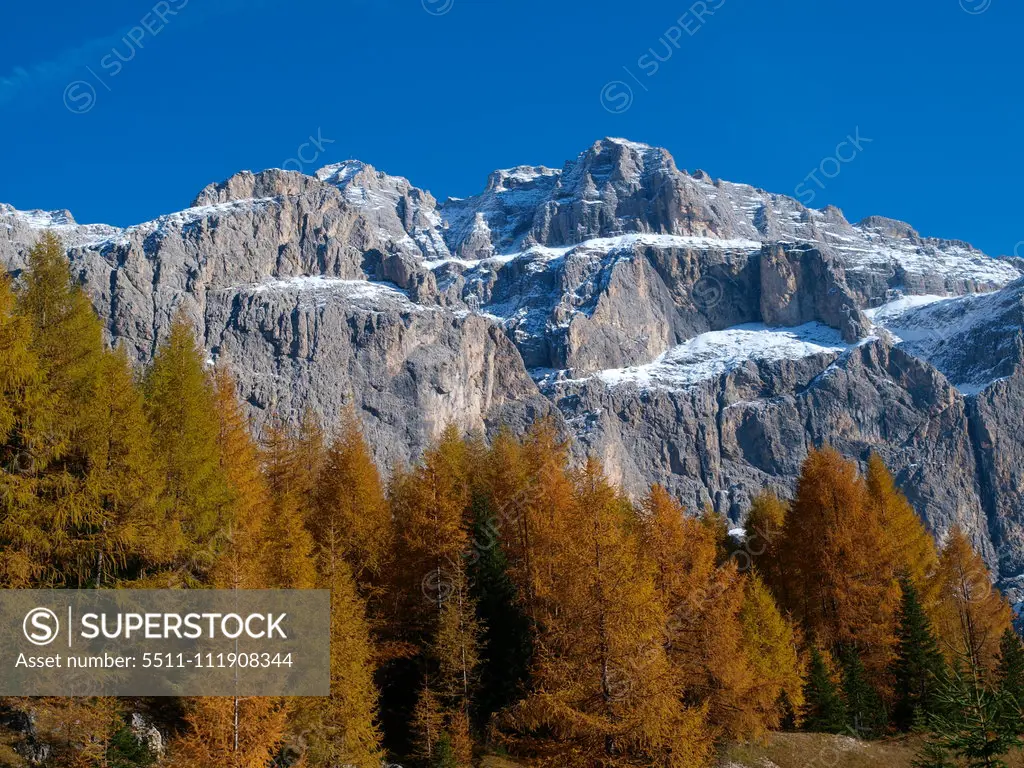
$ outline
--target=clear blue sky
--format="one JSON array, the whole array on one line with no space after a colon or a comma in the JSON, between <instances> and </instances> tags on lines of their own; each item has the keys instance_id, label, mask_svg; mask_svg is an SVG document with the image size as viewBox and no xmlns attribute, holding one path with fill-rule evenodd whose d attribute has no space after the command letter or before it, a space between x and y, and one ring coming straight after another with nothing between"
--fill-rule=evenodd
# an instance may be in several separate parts
<instances>
[{"instance_id":1,"label":"clear blue sky","mask_svg":"<svg viewBox=\"0 0 1024 768\"><path fill-rule=\"evenodd\" d=\"M1024 4L1017 0L705 0L713 16L687 11L693 1L515 0L105 0L99 3L58 2L9 4L0 31L0 200L22 208L69 208L79 221L130 224L187 206L202 187L240 170L283 166L313 134L331 140L307 168L359 157L444 197L469 195L482 188L489 170L524 163L559 165L605 134L668 147L680 167L789 194L856 128L869 142L815 193L814 207L835 203L854 221L873 213L905 219L924 234L966 239L992 253L1011 253L1024 236L1024 151L1021 147ZM651 47L665 59L654 73Z\"/></svg>"}]
</instances>

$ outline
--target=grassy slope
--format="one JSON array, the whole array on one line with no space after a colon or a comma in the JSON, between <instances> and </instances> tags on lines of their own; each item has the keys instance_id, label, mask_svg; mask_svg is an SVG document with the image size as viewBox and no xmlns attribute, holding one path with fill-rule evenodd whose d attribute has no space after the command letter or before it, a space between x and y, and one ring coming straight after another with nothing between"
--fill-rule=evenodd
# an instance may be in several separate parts
<instances>
[{"instance_id":1,"label":"grassy slope","mask_svg":"<svg viewBox=\"0 0 1024 768\"><path fill-rule=\"evenodd\" d=\"M802 733L777 733L771 735L765 743L735 745L727 750L719 763L719 768L911 768L919 740L911 738L893 739L875 742L861 742L846 736ZM482 768L524 768L524 764L493 756L483 759ZM1010 768L1024 768L1024 755L1016 754L1007 761Z\"/></svg>"},{"instance_id":2,"label":"grassy slope","mask_svg":"<svg viewBox=\"0 0 1024 768\"><path fill-rule=\"evenodd\" d=\"M876 742L861 742L847 736L800 733L778 733L770 735L766 743L737 745L727 750L720 764L720 768L911 768L919 740L911 738L893 739ZM1007 761L1010 768L1024 768L1024 757L1017 753Z\"/></svg>"}]
</instances>

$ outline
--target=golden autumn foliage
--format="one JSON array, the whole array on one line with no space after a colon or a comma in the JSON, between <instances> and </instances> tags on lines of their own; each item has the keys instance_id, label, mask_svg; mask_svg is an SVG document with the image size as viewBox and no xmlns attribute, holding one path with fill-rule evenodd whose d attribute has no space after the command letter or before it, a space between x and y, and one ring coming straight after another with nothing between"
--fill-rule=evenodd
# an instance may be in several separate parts
<instances>
[{"instance_id":1,"label":"golden autumn foliage","mask_svg":"<svg viewBox=\"0 0 1024 768\"><path fill-rule=\"evenodd\" d=\"M779 706L784 694L791 701L800 699L801 669L792 628L779 613L772 598L759 579L740 572L735 559L720 565L719 525L687 517L681 506L660 486L654 486L643 504L643 538L646 555L653 561L659 593L667 614L666 636L668 656L678 673L686 700L707 707L709 722L714 733L731 738L753 738L778 725L784 714Z\"/></svg>"},{"instance_id":2,"label":"golden autumn foliage","mask_svg":"<svg viewBox=\"0 0 1024 768\"><path fill-rule=\"evenodd\" d=\"M61 768L92 768L105 763L107 750L115 733L122 727L121 708L118 700L112 697L72 698L46 697L19 700L28 716L32 718L37 735L51 747L50 761Z\"/></svg>"},{"instance_id":3,"label":"golden autumn foliage","mask_svg":"<svg viewBox=\"0 0 1024 768\"><path fill-rule=\"evenodd\" d=\"M156 507L160 487L160 473L146 419L144 402L126 354L120 351L105 351L99 361L93 397L86 415L81 444L87 458L88 471L85 478L84 489L87 507L90 511L88 525L83 528L74 556L74 568L81 582L89 582L96 587L109 586L129 563L133 552L159 552L161 532Z\"/></svg>"},{"instance_id":4,"label":"golden autumn foliage","mask_svg":"<svg viewBox=\"0 0 1024 768\"><path fill-rule=\"evenodd\" d=\"M41 374L41 383L45 390L45 399L39 406L48 412L44 416L47 426L46 450L36 453L37 464L44 465L57 461L73 461L77 460L74 441L81 433L83 416L96 384L99 360L103 353L101 325L84 292L72 277L62 244L56 236L48 231L26 256L27 269L17 296L18 313L29 322L28 340Z\"/></svg>"},{"instance_id":5,"label":"golden autumn foliage","mask_svg":"<svg viewBox=\"0 0 1024 768\"><path fill-rule=\"evenodd\" d=\"M717 529L704 520L687 517L680 505L659 486L654 486L645 502L643 536L646 553L654 565L660 602L667 614L665 626L667 653L679 676L682 689L690 702L707 704L709 721L724 731L733 732L732 714L747 671L740 647L742 631L738 616L743 598L743 580L733 563L720 568Z\"/></svg>"},{"instance_id":6,"label":"golden autumn foliage","mask_svg":"<svg viewBox=\"0 0 1024 768\"><path fill-rule=\"evenodd\" d=\"M411 581L405 584L405 610L413 636L426 648L434 647L444 653L451 653L468 660L475 655L467 646L476 642L471 621L475 608L467 590L467 556L470 551L471 539L467 517L470 495L467 454L466 446L453 426L449 426L435 445L428 450L419 466L407 473L396 475L390 494L404 570ZM454 648L445 643L436 645L443 624Z\"/></svg>"},{"instance_id":7,"label":"golden autumn foliage","mask_svg":"<svg viewBox=\"0 0 1024 768\"><path fill-rule=\"evenodd\" d=\"M39 365L37 357L30 349L28 343L30 328L28 321L23 315L15 312L15 300L10 277L5 274L0 276L0 439L7 443L16 429L21 437L25 432L26 422L31 419L32 397L30 392L33 381L39 381ZM11 467L12 456L6 456L3 467Z\"/></svg>"},{"instance_id":8,"label":"golden autumn foliage","mask_svg":"<svg viewBox=\"0 0 1024 768\"><path fill-rule=\"evenodd\" d=\"M567 444L559 438L552 422L542 421L534 425L521 445L515 447L509 439L495 445L493 485L498 519L509 561L509 573L525 603L527 613L535 623L540 623L548 612L560 586L555 577L555 563L559 556L559 546L567 535L566 525L571 520L576 499L574 487L568 471L569 464ZM507 466L499 465L506 457L509 462Z\"/></svg>"},{"instance_id":9,"label":"golden autumn foliage","mask_svg":"<svg viewBox=\"0 0 1024 768\"><path fill-rule=\"evenodd\" d=\"M789 513L789 505L772 492L766 490L753 498L745 523L745 551L761 577L775 596L783 596L787 578L783 574L780 548L787 517Z\"/></svg>"},{"instance_id":10,"label":"golden autumn foliage","mask_svg":"<svg viewBox=\"0 0 1024 768\"><path fill-rule=\"evenodd\" d=\"M50 417L45 406L45 384L36 353L29 346L31 328L28 318L16 310L10 279L5 275L0 282L0 408L0 434L3 438L2 469L0 476L0 536L0 584L6 588L19 588L32 584L44 571L45 531L32 510L35 494L36 472L51 449L43 438L48 431Z\"/></svg>"},{"instance_id":11,"label":"golden autumn foliage","mask_svg":"<svg viewBox=\"0 0 1024 768\"><path fill-rule=\"evenodd\" d=\"M465 709L453 711L448 719L447 732L455 764L460 768L472 768L473 762L473 740L471 735L469 718Z\"/></svg>"},{"instance_id":12,"label":"golden autumn foliage","mask_svg":"<svg viewBox=\"0 0 1024 768\"><path fill-rule=\"evenodd\" d=\"M383 484L353 411L349 410L344 415L337 433L326 452L309 524L322 556L344 557L352 568L361 593L365 598L380 591L385 570L393 555L394 528Z\"/></svg>"},{"instance_id":13,"label":"golden autumn foliage","mask_svg":"<svg viewBox=\"0 0 1024 768\"><path fill-rule=\"evenodd\" d=\"M658 595L653 564L642 555L638 522L630 505L607 483L595 461L573 478L573 499L567 519L548 528L557 537L562 556L543 565L559 588L551 590L544 615L534 673L534 691L507 715L507 727L516 732L512 740L547 764L570 766L655 764L669 766L698 766L706 763L710 755L702 708L690 709L681 702L678 678L664 649L666 614ZM550 738L537 738L539 731L550 734Z\"/></svg>"},{"instance_id":14,"label":"golden autumn foliage","mask_svg":"<svg viewBox=\"0 0 1024 768\"><path fill-rule=\"evenodd\" d=\"M315 699L303 701L298 705L295 720L306 744L304 755L305 764L311 767L349 765L359 768L376 768L382 761L381 734L377 724L378 694L373 681L373 648L365 616L365 606L358 594L350 568L343 559L323 563L317 587L331 590L331 697L325 700Z\"/></svg>"},{"instance_id":15,"label":"golden autumn foliage","mask_svg":"<svg viewBox=\"0 0 1024 768\"><path fill-rule=\"evenodd\" d=\"M865 477L868 493L868 502L873 508L882 528L882 540L885 551L884 558L905 574L922 594L926 594L929 581L937 566L938 557L934 540L928 532L906 497L898 489L892 476L879 456L872 453L868 461Z\"/></svg>"},{"instance_id":16,"label":"golden autumn foliage","mask_svg":"<svg viewBox=\"0 0 1024 768\"><path fill-rule=\"evenodd\" d=\"M171 745L170 763L175 768L266 768L285 738L286 714L282 699L256 698L209 697L190 699L186 716L187 732Z\"/></svg>"},{"instance_id":17,"label":"golden autumn foliage","mask_svg":"<svg viewBox=\"0 0 1024 768\"><path fill-rule=\"evenodd\" d=\"M224 545L211 573L211 579L214 586L221 589L255 589L265 586L265 573L260 559L270 537L268 515L271 508L271 497L268 484L261 470L259 452L237 400L234 379L225 369L218 369L214 375L215 394L219 421L217 442L219 449L221 467L226 479L230 496L230 512Z\"/></svg>"},{"instance_id":18,"label":"golden autumn foliage","mask_svg":"<svg viewBox=\"0 0 1024 768\"><path fill-rule=\"evenodd\" d=\"M313 587L316 581L313 538L307 526L310 481L303 461L299 457L303 447L301 441L286 433L282 427L274 426L268 428L263 452L265 468L270 487L270 506L268 522L268 538L265 554L269 567L267 576L270 586L285 589L308 589Z\"/></svg>"},{"instance_id":19,"label":"golden autumn foliage","mask_svg":"<svg viewBox=\"0 0 1024 768\"><path fill-rule=\"evenodd\" d=\"M994 586L988 569L960 527L954 527L949 533L940 555L933 585L929 592L933 599L926 606L939 637L939 647L949 664L979 670L984 674L991 674L998 662L1000 638L1011 625L1012 613L1010 606Z\"/></svg>"},{"instance_id":20,"label":"golden autumn foliage","mask_svg":"<svg viewBox=\"0 0 1024 768\"><path fill-rule=\"evenodd\" d=\"M432 764L444 732L444 715L439 701L427 683L419 692L413 713L411 726L415 742L416 757L428 764Z\"/></svg>"},{"instance_id":21,"label":"golden autumn foliage","mask_svg":"<svg viewBox=\"0 0 1024 768\"><path fill-rule=\"evenodd\" d=\"M797 710L803 705L803 680L805 673L805 665L799 655L793 627L781 614L770 592L758 576L747 578L745 599L740 613L740 619L743 629L743 648L750 667L752 684L745 691L744 709L748 712L745 734L757 736L780 727L786 715L785 705Z\"/></svg>"},{"instance_id":22,"label":"golden autumn foliage","mask_svg":"<svg viewBox=\"0 0 1024 768\"><path fill-rule=\"evenodd\" d=\"M878 506L871 503L866 484L858 474L856 464L846 460L831 448L812 452L806 459L778 547L778 570L784 575L779 597L806 634L809 642L828 650L850 647L859 649L864 663L876 686L885 686L887 672L895 647L895 621L900 595L898 578L904 566L887 543Z\"/></svg>"},{"instance_id":23,"label":"golden autumn foliage","mask_svg":"<svg viewBox=\"0 0 1024 768\"><path fill-rule=\"evenodd\" d=\"M197 344L192 326L180 313L173 322L168 338L158 350L144 380L147 410L153 430L156 455L164 476L164 484L158 501L163 548L156 557L167 563L171 583L193 584L205 579L216 556L218 541L224 530L230 499L227 481L222 469L217 441L220 425L216 410L213 382L204 365L205 356Z\"/></svg>"}]
</instances>

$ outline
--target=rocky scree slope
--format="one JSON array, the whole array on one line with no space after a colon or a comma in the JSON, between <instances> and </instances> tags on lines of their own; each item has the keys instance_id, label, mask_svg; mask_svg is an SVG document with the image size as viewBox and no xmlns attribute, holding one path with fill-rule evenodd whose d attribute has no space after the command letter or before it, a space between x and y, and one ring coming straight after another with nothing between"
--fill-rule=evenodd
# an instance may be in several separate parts
<instances>
[{"instance_id":1,"label":"rocky scree slope","mask_svg":"<svg viewBox=\"0 0 1024 768\"><path fill-rule=\"evenodd\" d=\"M346 405L355 407L384 466L413 460L449 420L467 429L523 428L537 416L552 415L575 440L577 452L601 455L614 478L639 495L650 482L664 483L693 510L709 504L740 521L755 490L766 485L789 493L806 450L826 442L859 459L879 451L937 536L959 522L1008 580L1024 572L1022 305L1024 265L1017 259L989 257L965 243L922 237L907 224L875 216L853 225L836 209L810 210L792 198L678 169L668 151L620 139L603 139L558 169L530 165L493 172L480 195L438 203L429 193L356 160L327 167L310 176L286 171L243 172L201 191L190 208L129 228L77 224L68 212L19 211L0 205L0 256L15 275L42 229L54 229L65 241L74 270L87 287L112 339L144 363L152 354L178 310L196 322L209 355L231 367L258 426L273 410L295 419L309 407L331 422Z\"/></svg>"}]
</instances>

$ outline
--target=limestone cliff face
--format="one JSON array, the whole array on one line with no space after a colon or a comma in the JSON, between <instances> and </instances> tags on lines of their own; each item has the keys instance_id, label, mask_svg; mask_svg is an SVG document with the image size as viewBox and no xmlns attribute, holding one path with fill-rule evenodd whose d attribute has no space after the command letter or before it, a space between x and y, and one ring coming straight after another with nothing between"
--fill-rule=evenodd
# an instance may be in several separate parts
<instances>
[{"instance_id":1,"label":"limestone cliff face","mask_svg":"<svg viewBox=\"0 0 1024 768\"><path fill-rule=\"evenodd\" d=\"M489 431L505 422L519 431L540 415L551 415L576 442L578 455L598 453L613 476L638 495L652 482L664 483L693 510L709 503L740 521L753 493L765 485L789 493L808 449L826 443L862 460L876 450L894 470L920 514L938 535L959 522L1008 579L1024 573L1024 340L1021 260L991 258L964 243L922 237L908 225L876 216L851 225L837 209L810 210L791 198L681 170L667 151L619 139L604 139L558 169L529 165L492 173L480 195L441 203L406 180L351 160L308 175L284 171L243 172L201 191L190 208L134 227L77 224L68 211L19 211L0 205L0 256L15 275L42 229L53 229L65 240L74 270L89 291L112 339L145 363L179 311L192 318L212 359L232 367L258 428L272 411L296 420L310 408L329 424L349 405L359 414L379 460L388 468L414 459L447 422Z\"/></svg>"},{"instance_id":2,"label":"limestone cliff face","mask_svg":"<svg viewBox=\"0 0 1024 768\"><path fill-rule=\"evenodd\" d=\"M927 524L940 536L956 523L971 531L979 548L991 559L997 552L982 495L984 483L975 460L968 400L931 366L880 339L841 350L841 339L836 335L836 347L797 358L765 356L741 361L720 373L693 383L664 362L665 376L601 376L583 380L552 381L545 389L580 437L579 453L591 452L604 457L611 475L639 495L651 481L665 485L693 510L711 506L735 519L741 519L753 494L764 486L791 495L803 459L812 447L829 444L845 455L866 461L871 451L879 454L893 470Z\"/></svg>"}]
</instances>

